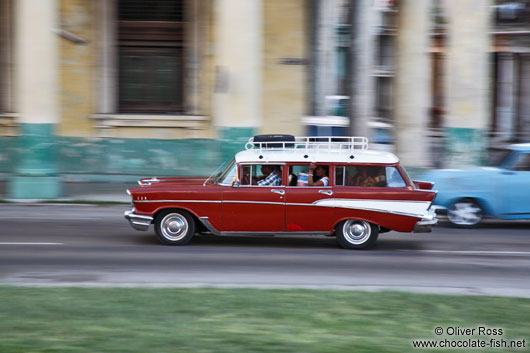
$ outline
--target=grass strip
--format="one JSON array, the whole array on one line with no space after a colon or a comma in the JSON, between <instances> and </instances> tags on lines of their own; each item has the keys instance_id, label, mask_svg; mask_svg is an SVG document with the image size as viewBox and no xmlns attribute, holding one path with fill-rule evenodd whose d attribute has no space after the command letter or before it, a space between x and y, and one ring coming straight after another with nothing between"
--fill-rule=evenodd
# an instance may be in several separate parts
<instances>
[{"instance_id":1,"label":"grass strip","mask_svg":"<svg viewBox=\"0 0 530 353\"><path fill-rule=\"evenodd\" d=\"M39 288L0 286L0 353L33 352L230 352L422 352L412 347L412 339L457 339L480 338L488 341L491 337L435 336L434 327L486 328L502 328L502 339L526 339L526 348L514 351L528 351L530 336L530 300L503 297L429 295L398 292L358 292L352 291L185 288L146 289L142 288ZM425 349L429 352L455 352L460 350ZM489 352L508 352L506 348L485 350Z\"/></svg>"}]
</instances>

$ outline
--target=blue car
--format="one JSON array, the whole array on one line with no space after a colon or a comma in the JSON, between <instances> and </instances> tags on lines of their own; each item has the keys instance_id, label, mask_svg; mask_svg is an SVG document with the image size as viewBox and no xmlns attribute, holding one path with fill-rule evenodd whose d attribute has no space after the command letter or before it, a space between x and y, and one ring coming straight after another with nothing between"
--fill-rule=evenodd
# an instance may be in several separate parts
<instances>
[{"instance_id":1,"label":"blue car","mask_svg":"<svg viewBox=\"0 0 530 353\"><path fill-rule=\"evenodd\" d=\"M465 169L450 169L434 170L422 175L419 179L435 182L434 189L439 191L434 203L438 210L447 210L448 220L455 225L463 227L472 227L477 225L486 217L510 220L521 219L530 219L530 143L510 145L503 154L498 162L488 167Z\"/></svg>"}]
</instances>

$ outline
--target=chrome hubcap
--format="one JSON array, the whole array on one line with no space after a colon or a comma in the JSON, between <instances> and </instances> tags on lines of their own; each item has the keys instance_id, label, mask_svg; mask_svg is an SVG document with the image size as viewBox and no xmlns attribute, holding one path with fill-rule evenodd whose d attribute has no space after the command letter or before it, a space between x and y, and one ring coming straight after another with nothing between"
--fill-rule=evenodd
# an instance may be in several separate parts
<instances>
[{"instance_id":1,"label":"chrome hubcap","mask_svg":"<svg viewBox=\"0 0 530 353\"><path fill-rule=\"evenodd\" d=\"M453 223L459 225L465 225L469 226L478 224L482 218L482 210L475 203L471 202L458 202L453 205L448 211L448 219Z\"/></svg>"},{"instance_id":2,"label":"chrome hubcap","mask_svg":"<svg viewBox=\"0 0 530 353\"><path fill-rule=\"evenodd\" d=\"M349 220L344 223L343 229L343 233L346 240L351 244L358 245L362 244L368 240L371 234L371 228L369 223L364 221Z\"/></svg>"},{"instance_id":3,"label":"chrome hubcap","mask_svg":"<svg viewBox=\"0 0 530 353\"><path fill-rule=\"evenodd\" d=\"M161 222L161 232L163 236L167 239L172 241L176 241L180 240L186 236L189 227L188 222L186 218L180 214L173 213L165 216Z\"/></svg>"}]
</instances>

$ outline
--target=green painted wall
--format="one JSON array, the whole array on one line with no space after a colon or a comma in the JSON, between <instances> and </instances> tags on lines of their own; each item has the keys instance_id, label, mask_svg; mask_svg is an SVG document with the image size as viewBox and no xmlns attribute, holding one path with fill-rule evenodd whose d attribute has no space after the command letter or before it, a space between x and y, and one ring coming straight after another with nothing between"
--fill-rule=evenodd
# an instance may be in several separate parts
<instances>
[{"instance_id":1,"label":"green painted wall","mask_svg":"<svg viewBox=\"0 0 530 353\"><path fill-rule=\"evenodd\" d=\"M249 138L255 135L257 129L248 127L225 127L218 129L218 134L220 137L220 157L222 161L227 161L231 160L236 153L240 151L244 150L246 144Z\"/></svg>"},{"instance_id":2,"label":"green painted wall","mask_svg":"<svg viewBox=\"0 0 530 353\"><path fill-rule=\"evenodd\" d=\"M488 145L487 132L481 129L463 128L445 128L445 142L445 151L444 156L445 160L444 167L449 168L458 168L484 165L487 160L486 156Z\"/></svg>"},{"instance_id":3,"label":"green painted wall","mask_svg":"<svg viewBox=\"0 0 530 353\"><path fill-rule=\"evenodd\" d=\"M18 155L15 161L15 171L18 175L29 176L53 176L57 174L57 167L55 164L56 154L56 148L54 132L55 124L33 124L25 123L20 125L20 137L18 137L16 142Z\"/></svg>"},{"instance_id":4,"label":"green painted wall","mask_svg":"<svg viewBox=\"0 0 530 353\"><path fill-rule=\"evenodd\" d=\"M8 197L16 199L39 199L56 198L60 196L61 192L61 185L56 162L57 157L56 153L55 124L33 124L25 123L19 125L20 136L16 138L14 145L13 154L10 158L14 163L11 164L12 174L9 178Z\"/></svg>"},{"instance_id":5,"label":"green painted wall","mask_svg":"<svg viewBox=\"0 0 530 353\"><path fill-rule=\"evenodd\" d=\"M94 139L67 137L60 137L57 142L60 169L62 173L89 174L136 175L153 176L198 176L209 175L219 162L219 141L210 139L170 140L144 139L118 139L114 138Z\"/></svg>"},{"instance_id":6,"label":"green painted wall","mask_svg":"<svg viewBox=\"0 0 530 353\"><path fill-rule=\"evenodd\" d=\"M0 137L0 174L5 173L12 173L14 170L14 165L16 158L16 151L17 151L16 147L17 137ZM2 178L0 175L0 180Z\"/></svg>"},{"instance_id":7,"label":"green painted wall","mask_svg":"<svg viewBox=\"0 0 530 353\"><path fill-rule=\"evenodd\" d=\"M6 179L7 174L22 176L39 176L68 175L68 178L83 181L127 181L143 176L206 176L211 174L222 161L227 161L233 158L234 154L244 149L245 144L255 130L251 128L227 128L220 131L220 139L183 139L175 140L116 138L90 138L53 136L49 126L45 129L41 126L22 127L25 134L19 137L0 137L0 179Z\"/></svg>"}]
</instances>

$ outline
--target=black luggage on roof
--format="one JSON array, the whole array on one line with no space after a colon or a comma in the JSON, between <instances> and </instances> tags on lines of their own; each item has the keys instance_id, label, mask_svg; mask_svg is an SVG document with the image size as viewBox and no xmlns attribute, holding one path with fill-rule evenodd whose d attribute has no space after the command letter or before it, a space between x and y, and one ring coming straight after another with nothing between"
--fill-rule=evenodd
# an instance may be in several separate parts
<instances>
[{"instance_id":1,"label":"black luggage on roof","mask_svg":"<svg viewBox=\"0 0 530 353\"><path fill-rule=\"evenodd\" d=\"M295 142L295 138L293 135L283 134L268 134L264 135L257 135L253 137L254 146L260 148L260 144L262 148L275 148L290 147L294 147L294 143L285 143L285 147L283 143L261 143L264 142L271 142L280 141L284 142L289 141Z\"/></svg>"}]
</instances>

